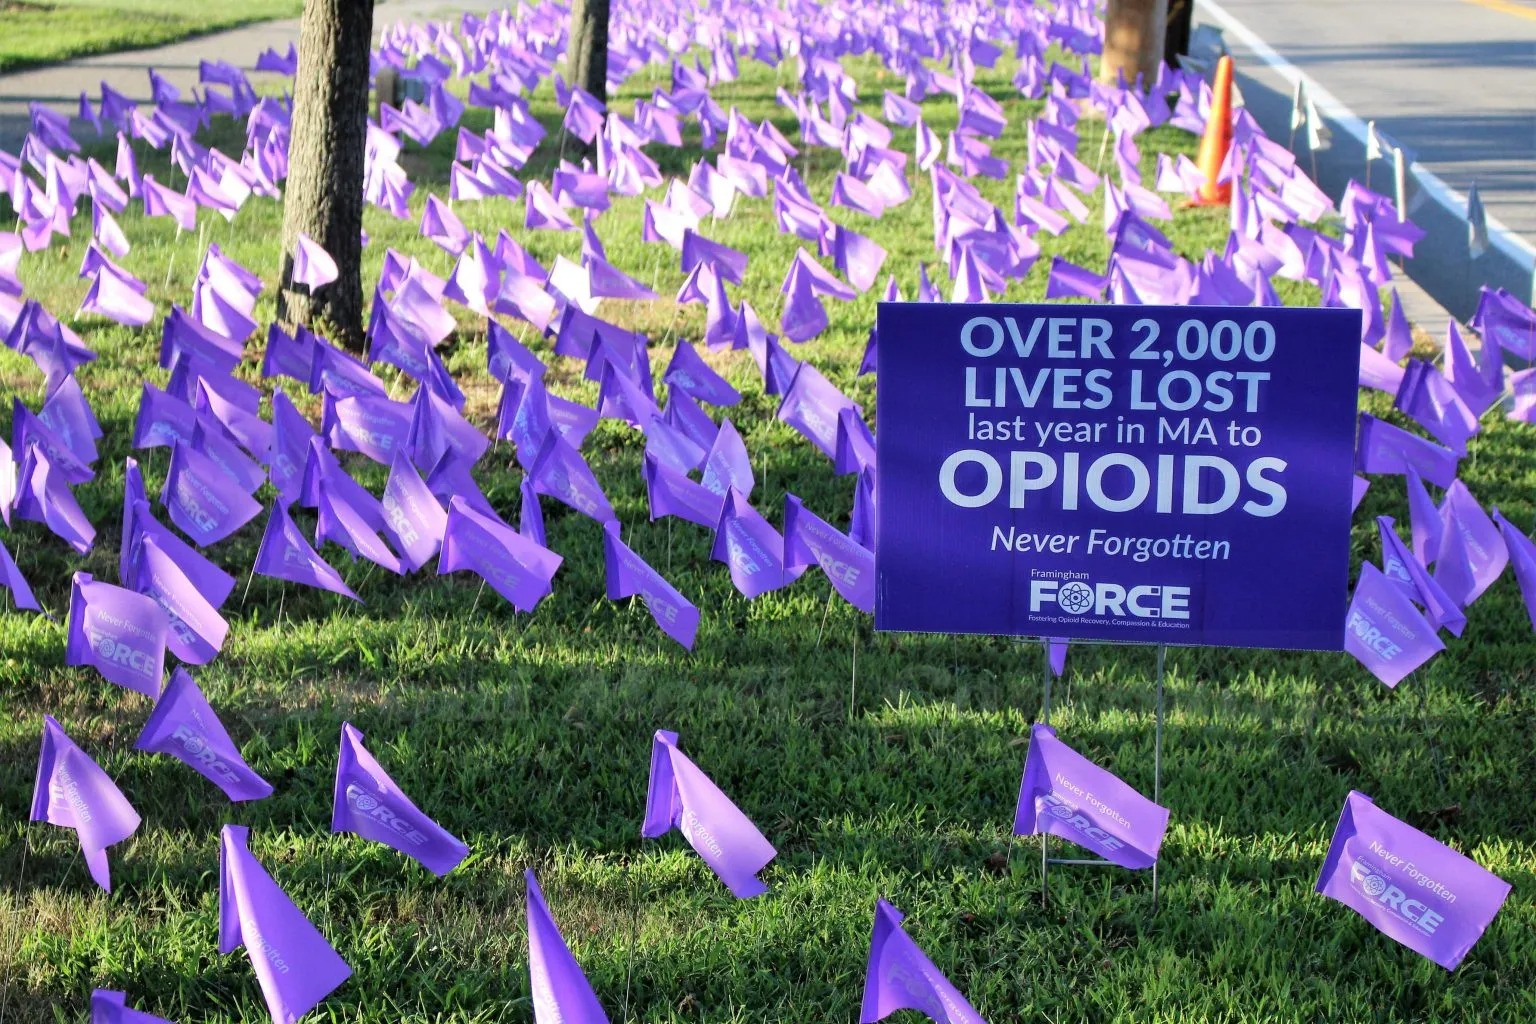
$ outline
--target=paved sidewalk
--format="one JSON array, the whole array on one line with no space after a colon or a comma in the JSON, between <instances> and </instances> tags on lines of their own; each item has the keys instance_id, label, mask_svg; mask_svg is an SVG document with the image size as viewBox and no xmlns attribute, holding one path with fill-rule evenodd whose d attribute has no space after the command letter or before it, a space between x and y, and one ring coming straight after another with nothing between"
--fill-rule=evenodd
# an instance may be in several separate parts
<instances>
[{"instance_id":1,"label":"paved sidewalk","mask_svg":"<svg viewBox=\"0 0 1536 1024\"><path fill-rule=\"evenodd\" d=\"M197 86L200 60L220 60L249 71L263 51L272 47L282 52L299 38L299 19L285 19L209 34L154 48L87 57L47 67L0 76L0 149L16 152L29 127L29 104L39 101L74 116L82 89L98 100L100 83L104 81L112 88L138 102L151 100L148 70L152 68L183 91ZM466 11L479 14L504 5L496 0L462 0L449 6L442 0L380 0L374 11L375 38L383 28L401 21L449 20Z\"/></svg>"}]
</instances>

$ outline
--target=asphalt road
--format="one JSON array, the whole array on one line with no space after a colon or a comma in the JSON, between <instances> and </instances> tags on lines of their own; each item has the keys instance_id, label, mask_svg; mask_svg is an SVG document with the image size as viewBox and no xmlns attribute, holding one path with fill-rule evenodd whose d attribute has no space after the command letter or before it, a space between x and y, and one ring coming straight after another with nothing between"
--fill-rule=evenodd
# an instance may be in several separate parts
<instances>
[{"instance_id":1,"label":"asphalt road","mask_svg":"<svg viewBox=\"0 0 1536 1024\"><path fill-rule=\"evenodd\" d=\"M1412 218L1431 233L1408 270L1438 300L1460 318L1470 315L1480 283L1499 284L1530 302L1536 238L1536 1L1510 0L1200 0L1195 21L1217 27L1238 64L1238 83L1246 102L1273 138L1288 139L1294 82L1302 75L1319 103L1332 134L1332 146L1317 153L1319 182L1336 197L1350 178L1366 180L1367 162L1360 122L1372 120L1416 160L1407 191ZM1475 183L1490 220L1493 247L1474 260L1469 252L1465 195ZM1375 160L1369 166L1371 187L1392 194L1393 170L1390 160ZM1305 163L1312 158L1303 135L1294 146Z\"/></svg>"}]
</instances>

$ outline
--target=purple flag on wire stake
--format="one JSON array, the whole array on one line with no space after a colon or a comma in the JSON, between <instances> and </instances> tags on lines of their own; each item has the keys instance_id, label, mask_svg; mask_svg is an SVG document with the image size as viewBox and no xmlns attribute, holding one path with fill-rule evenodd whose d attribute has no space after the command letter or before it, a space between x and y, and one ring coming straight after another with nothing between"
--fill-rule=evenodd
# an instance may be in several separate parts
<instances>
[{"instance_id":1,"label":"purple flag on wire stake","mask_svg":"<svg viewBox=\"0 0 1536 1024\"><path fill-rule=\"evenodd\" d=\"M1377 807L1367 795L1352 790L1346 800L1315 890L1355 910L1376 929L1448 970L1455 970L1487 928L1510 893L1510 885L1465 856Z\"/></svg>"},{"instance_id":2,"label":"purple flag on wire stake","mask_svg":"<svg viewBox=\"0 0 1536 1024\"><path fill-rule=\"evenodd\" d=\"M741 394L713 369L698 353L696 349L685 341L680 341L663 377L666 383L688 394L697 401L717 406L733 406L740 402Z\"/></svg>"},{"instance_id":3,"label":"purple flag on wire stake","mask_svg":"<svg viewBox=\"0 0 1536 1024\"><path fill-rule=\"evenodd\" d=\"M776 851L746 815L679 749L677 733L659 729L654 735L643 838L657 838L676 826L736 898L749 898L767 891L767 887L755 875L776 856Z\"/></svg>"},{"instance_id":4,"label":"purple flag on wire stake","mask_svg":"<svg viewBox=\"0 0 1536 1024\"><path fill-rule=\"evenodd\" d=\"M229 629L228 623L209 600L200 591L171 554L162 548L154 536L141 536L137 545L134 590L154 600L164 611L168 620L167 646L177 658L189 664L201 665L211 661L221 650Z\"/></svg>"},{"instance_id":5,"label":"purple flag on wire stake","mask_svg":"<svg viewBox=\"0 0 1536 1024\"><path fill-rule=\"evenodd\" d=\"M1067 639L1050 638L1046 641L1049 666L1054 678L1060 679L1065 669L1069 643Z\"/></svg>"},{"instance_id":6,"label":"purple flag on wire stake","mask_svg":"<svg viewBox=\"0 0 1536 1024\"><path fill-rule=\"evenodd\" d=\"M1465 607L1481 596L1503 571L1508 562L1508 554L1499 530L1465 485L1458 478L1447 488L1440 512L1443 523L1442 552L1447 535L1459 533L1471 578L1464 601L1456 592L1450 591ZM1437 563L1437 573L1443 567Z\"/></svg>"},{"instance_id":7,"label":"purple flag on wire stake","mask_svg":"<svg viewBox=\"0 0 1536 1024\"><path fill-rule=\"evenodd\" d=\"M1394 688L1401 680L1444 648L1432 624L1423 617L1407 595L1369 562L1362 564L1361 574L1347 614L1345 648L1383 683Z\"/></svg>"},{"instance_id":8,"label":"purple flag on wire stake","mask_svg":"<svg viewBox=\"0 0 1536 1024\"><path fill-rule=\"evenodd\" d=\"M138 750L167 754L186 764L220 789L234 802L263 799L273 793L273 787L248 766L204 695L186 670L179 668L172 675L133 747Z\"/></svg>"},{"instance_id":9,"label":"purple flag on wire stake","mask_svg":"<svg viewBox=\"0 0 1536 1024\"><path fill-rule=\"evenodd\" d=\"M362 557L398 575L403 573L402 563L380 536L373 523L378 523L381 529L386 525L382 505L367 494L367 501L361 509L355 502L362 494L347 495L345 486L338 486L335 476L323 477L318 482L318 517L316 543L334 542L346 549L354 558Z\"/></svg>"},{"instance_id":10,"label":"purple flag on wire stake","mask_svg":"<svg viewBox=\"0 0 1536 1024\"><path fill-rule=\"evenodd\" d=\"M438 566L439 575L466 569L479 575L519 611L531 612L543 598L552 593L552 578L563 561L562 557L521 535L506 524L475 510L462 497L454 496L450 502Z\"/></svg>"},{"instance_id":11,"label":"purple flag on wire stake","mask_svg":"<svg viewBox=\"0 0 1536 1024\"><path fill-rule=\"evenodd\" d=\"M1014 835L1054 834L1124 867L1136 870L1151 867L1156 861L1170 813L1060 741L1051 727L1038 723L1033 725L1014 824Z\"/></svg>"},{"instance_id":12,"label":"purple flag on wire stake","mask_svg":"<svg viewBox=\"0 0 1536 1024\"><path fill-rule=\"evenodd\" d=\"M784 540L738 490L731 488L725 497L716 529L716 535L711 558L728 564L733 584L748 600L790 584L806 571L804 567L792 568L784 565Z\"/></svg>"},{"instance_id":13,"label":"purple flag on wire stake","mask_svg":"<svg viewBox=\"0 0 1536 1024\"><path fill-rule=\"evenodd\" d=\"M262 505L254 499L208 455L178 440L174 446L161 501L167 507L170 519L198 546L205 547L227 538L259 514Z\"/></svg>"},{"instance_id":14,"label":"purple flag on wire stake","mask_svg":"<svg viewBox=\"0 0 1536 1024\"><path fill-rule=\"evenodd\" d=\"M335 261L326 250L304 233L300 232L293 258L292 278L294 282L303 284L312 291L336 281L340 273Z\"/></svg>"},{"instance_id":15,"label":"purple flag on wire stake","mask_svg":"<svg viewBox=\"0 0 1536 1024\"><path fill-rule=\"evenodd\" d=\"M1506 520L1495 508L1492 517L1501 532L1533 629L1536 629L1536 543Z\"/></svg>"},{"instance_id":16,"label":"purple flag on wire stake","mask_svg":"<svg viewBox=\"0 0 1536 1024\"><path fill-rule=\"evenodd\" d=\"M755 480L745 443L732 422L728 418L723 420L716 434L715 440L704 460L700 483L705 489L722 498L733 488L745 498L749 497L755 485Z\"/></svg>"},{"instance_id":17,"label":"purple flag on wire stake","mask_svg":"<svg viewBox=\"0 0 1536 1024\"><path fill-rule=\"evenodd\" d=\"M72 581L65 659L66 665L89 665L95 667L108 681L154 698L161 691L166 638L169 627L165 611L153 599L113 585L96 581L88 573L76 572Z\"/></svg>"},{"instance_id":18,"label":"purple flag on wire stake","mask_svg":"<svg viewBox=\"0 0 1536 1024\"><path fill-rule=\"evenodd\" d=\"M174 560L180 572L186 576L201 595L215 608L222 606L235 586L235 579L154 518L148 501L141 496L142 485L138 488L125 488L123 548L119 563L120 579L134 580L138 578L142 544L151 537L157 546Z\"/></svg>"},{"instance_id":19,"label":"purple flag on wire stake","mask_svg":"<svg viewBox=\"0 0 1536 1024\"><path fill-rule=\"evenodd\" d=\"M645 451L670 468L685 474L702 465L707 453L682 431L668 423L663 416L653 416L643 429L646 437Z\"/></svg>"},{"instance_id":20,"label":"purple flag on wire stake","mask_svg":"<svg viewBox=\"0 0 1536 1024\"><path fill-rule=\"evenodd\" d=\"M249 828L225 824L220 837L219 911L219 953L228 954L244 944L275 1024L294 1024L351 976L351 969L265 870L248 848Z\"/></svg>"},{"instance_id":21,"label":"purple flag on wire stake","mask_svg":"<svg viewBox=\"0 0 1536 1024\"><path fill-rule=\"evenodd\" d=\"M1396 391L1395 406L1426 429L1439 441L1460 456L1467 455L1467 441L1481 430L1477 418L1464 402L1452 383L1436 368L1420 359L1409 360Z\"/></svg>"},{"instance_id":22,"label":"purple flag on wire stake","mask_svg":"<svg viewBox=\"0 0 1536 1024\"><path fill-rule=\"evenodd\" d=\"M841 409L850 408L858 413L860 408L813 366L803 362L798 368L791 383L784 393L777 414L778 419L792 426L810 441L830 459L836 460L839 416Z\"/></svg>"},{"instance_id":23,"label":"purple flag on wire stake","mask_svg":"<svg viewBox=\"0 0 1536 1024\"><path fill-rule=\"evenodd\" d=\"M615 520L604 526L604 546L608 596L611 601L638 594L644 598L647 608L660 629L686 649L692 650L700 620L699 610L636 553L624 544L619 534L619 524Z\"/></svg>"},{"instance_id":24,"label":"purple flag on wire stake","mask_svg":"<svg viewBox=\"0 0 1536 1024\"><path fill-rule=\"evenodd\" d=\"M8 590L15 605L19 609L37 611L42 610L36 599L34 594L13 558L2 542L0 542L0 589Z\"/></svg>"},{"instance_id":25,"label":"purple flag on wire stake","mask_svg":"<svg viewBox=\"0 0 1536 1024\"><path fill-rule=\"evenodd\" d=\"M642 475L647 488L650 521L673 515L713 531L718 524L722 503L721 497L713 493L681 472L666 465L654 453L646 452L643 460Z\"/></svg>"},{"instance_id":26,"label":"purple flag on wire stake","mask_svg":"<svg viewBox=\"0 0 1536 1024\"><path fill-rule=\"evenodd\" d=\"M1381 516L1377 518L1379 536L1382 546L1383 575L1399 586L1410 599L1426 609L1428 619L1435 628L1446 628L1456 635L1461 635L1467 620L1455 601L1433 578L1422 563L1403 543L1395 532L1395 522L1391 517Z\"/></svg>"},{"instance_id":27,"label":"purple flag on wire stake","mask_svg":"<svg viewBox=\"0 0 1536 1024\"><path fill-rule=\"evenodd\" d=\"M91 997L91 1024L173 1024L167 1019L128 1007L126 1003L126 992L112 990L95 989Z\"/></svg>"},{"instance_id":28,"label":"purple flag on wire stake","mask_svg":"<svg viewBox=\"0 0 1536 1024\"><path fill-rule=\"evenodd\" d=\"M468 847L429 818L401 791L363 744L364 735L348 722L342 726L339 758L334 793L332 832L350 832L388 846L416 860L439 878L451 871L468 855Z\"/></svg>"},{"instance_id":29,"label":"purple flag on wire stake","mask_svg":"<svg viewBox=\"0 0 1536 1024\"><path fill-rule=\"evenodd\" d=\"M52 465L39 446L30 445L23 456L15 503L15 515L45 525L56 536L80 554L87 553L95 541L95 529L63 476Z\"/></svg>"},{"instance_id":30,"label":"purple flag on wire stake","mask_svg":"<svg viewBox=\"0 0 1536 1024\"><path fill-rule=\"evenodd\" d=\"M154 305L136 285L140 283L129 273L110 266L101 266L97 271L79 309L79 313L99 315L128 327L141 327L154 318L156 311Z\"/></svg>"},{"instance_id":31,"label":"purple flag on wire stake","mask_svg":"<svg viewBox=\"0 0 1536 1024\"><path fill-rule=\"evenodd\" d=\"M360 598L348 587L336 570L323 560L309 544L282 504L274 502L253 567L253 573L327 590L361 602Z\"/></svg>"},{"instance_id":32,"label":"purple flag on wire stake","mask_svg":"<svg viewBox=\"0 0 1536 1024\"><path fill-rule=\"evenodd\" d=\"M537 493L553 497L599 523L615 520L617 516L586 461L574 447L558 434L558 430L552 429L547 434L529 474Z\"/></svg>"},{"instance_id":33,"label":"purple flag on wire stake","mask_svg":"<svg viewBox=\"0 0 1536 1024\"><path fill-rule=\"evenodd\" d=\"M391 466L390 474L382 495L382 506L388 529L401 555L400 566L406 572L413 572L423 567L440 549L447 522L447 515L438 500L403 453L397 451Z\"/></svg>"},{"instance_id":34,"label":"purple flag on wire stake","mask_svg":"<svg viewBox=\"0 0 1536 1024\"><path fill-rule=\"evenodd\" d=\"M1448 487L1455 478L1458 459L1456 453L1362 412L1357 447L1357 468L1363 473L1404 474L1411 467L1425 479L1441 487Z\"/></svg>"},{"instance_id":35,"label":"purple flag on wire stake","mask_svg":"<svg viewBox=\"0 0 1536 1024\"><path fill-rule=\"evenodd\" d=\"M607 1024L608 1020L589 982L566 944L551 915L531 868L525 870L527 890L527 919L530 979L536 1024Z\"/></svg>"},{"instance_id":36,"label":"purple flag on wire stake","mask_svg":"<svg viewBox=\"0 0 1536 1024\"><path fill-rule=\"evenodd\" d=\"M818 564L839 594L852 605L865 613L873 614L875 599L874 557L872 553L809 511L795 495L785 493L785 562L791 568L799 569L814 564Z\"/></svg>"},{"instance_id":37,"label":"purple flag on wire stake","mask_svg":"<svg viewBox=\"0 0 1536 1024\"><path fill-rule=\"evenodd\" d=\"M128 838L138 829L141 819L112 780L65 732L53 716L45 716L38 766L30 815L30 821L44 821L76 831L91 876L105 891L112 891L106 849Z\"/></svg>"},{"instance_id":38,"label":"purple flag on wire stake","mask_svg":"<svg viewBox=\"0 0 1536 1024\"><path fill-rule=\"evenodd\" d=\"M901 1010L917 1010L939 1024L987 1024L959 991L938 969L902 928L903 912L883 899L877 899L864 992L859 1024L874 1024Z\"/></svg>"}]
</instances>

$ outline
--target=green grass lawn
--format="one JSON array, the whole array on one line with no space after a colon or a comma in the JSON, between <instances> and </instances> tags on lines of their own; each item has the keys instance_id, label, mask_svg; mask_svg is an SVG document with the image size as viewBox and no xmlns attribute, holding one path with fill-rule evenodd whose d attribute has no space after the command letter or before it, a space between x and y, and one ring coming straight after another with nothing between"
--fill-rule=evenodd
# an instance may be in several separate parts
<instances>
[{"instance_id":1,"label":"green grass lawn","mask_svg":"<svg viewBox=\"0 0 1536 1024\"><path fill-rule=\"evenodd\" d=\"M231 599L225 653L195 675L253 767L278 787L271 799L235 807L179 762L131 751L151 702L64 662L63 622L0 612L0 1020L81 1021L92 986L128 989L131 1004L184 1023L266 1020L247 956L216 953L218 828L227 821L251 825L253 851L356 971L313 1019L388 1024L530 1021L522 869L535 867L555 916L613 1021L804 1022L857 1020L874 902L881 895L908 912L907 930L992 1024L1524 1021L1536 1014L1530 971L1536 966L1536 802L1528 796L1536 737L1532 631L1510 572L1472 608L1466 634L1393 693L1343 655L1171 649L1163 796L1172 812L1155 908L1149 875L1102 868L1056 868L1042 907L1036 840L1008 841L1028 730L1041 702L1040 649L996 638L878 635L815 574L750 603L736 594L700 528L646 520L638 434L605 419L584 450L625 526L625 540L704 611L691 656L658 632L640 604L605 599L599 526L546 501L550 545L567 558L548 601L522 616L465 574L394 579L325 549L367 605L261 578ZM1345 794L1355 787L1513 883L1514 894L1465 963L1450 975L1311 890ZM83 560L30 522L5 537L44 602L63 618L72 570L115 581L122 474L142 377L161 383L158 324L137 332L85 318L74 325L102 357L80 375L106 431L98 479L78 491L101 536ZM679 836L640 840L652 731L665 727L778 847L764 897L736 902ZM1052 718L1064 740L1145 792L1152 788L1153 649L1074 646ZM71 832L26 822L43 714L52 713L118 783L145 819L136 837L112 849L113 895L91 884ZM327 831L341 722L352 721L405 792L472 848L468 861L441 881L384 847ZM782 422L745 352L708 357L747 397L729 413L757 461L754 504L779 525L784 492L846 527L853 484ZM188 301L202 242L214 241L273 283L280 208L257 199L230 226L210 217L202 237L177 239L166 220L122 219L136 247L124 261L161 304ZM1536 515L1532 427L1492 422L1462 470L1473 493L1525 529ZM710 233L752 256L743 295L773 324L784 270L799 243L775 232L767 201L752 200ZM837 207L830 214L879 240L907 297L933 254L929 184L915 175L913 199L875 224ZM873 412L873 379L854 377L876 300L829 304L830 330L797 350ZM670 296L683 281L673 249L639 243L642 203L620 199L600 223L611 261ZM75 277L89 223L78 218L75 241L29 258L22 273L32 293L67 318L86 290ZM662 303L605 305L602 315L650 334L659 371L677 339L702 336L702 307ZM445 352L482 427L495 424L482 327L469 319ZM472 229L508 228L542 260L579 252L579 234L523 233L520 202L455 203ZM1100 268L1108 250L1098 205L1003 298L1040 299L1051 252ZM744 78L716 95L795 137L793 118L772 97L794 72L743 63ZM368 279L393 245L446 275L452 262L406 223L369 210ZM1358 513L1354 559L1378 558L1373 517L1407 514L1399 479L1377 478ZM484 458L476 477L503 516L515 522L520 474L504 441ZM1194 208L1164 227L1187 257L1225 241L1226 211ZM1022 119L1039 111L1009 87L1007 60L981 82L1006 103L1013 127L999 153L1023 155ZM418 216L429 186L446 194L448 137L410 157ZM37 406L42 385L29 363L0 348L0 389ZM558 393L592 403L597 389L536 338ZM244 577L265 516L213 550L216 561ZM818 199L829 195L835 156L819 149L800 161ZM1149 171L1157 150L1193 153L1195 139L1165 128L1140 140ZM870 62L852 61L867 111L893 81ZM168 468L164 449L139 454L152 493ZM930 100L924 114L941 134L954 124L952 104ZM343 456L358 479L377 493L383 467ZM684 173L698 152L655 151L667 172ZM656 83L643 73L625 86L620 111ZM991 201L1010 205L1012 182L980 182ZM1101 128L1085 121L1081 153L1092 162ZM1316 301L1316 289L1286 285L1288 302ZM547 86L537 98L547 124L557 118ZM1365 404L1393 419L1380 395Z\"/></svg>"},{"instance_id":2,"label":"green grass lawn","mask_svg":"<svg viewBox=\"0 0 1536 1024\"><path fill-rule=\"evenodd\" d=\"M249 0L191 3L162 0L5 0L0 5L0 73L79 57L154 46L200 34L276 18L297 17L302 9L302 0Z\"/></svg>"}]
</instances>

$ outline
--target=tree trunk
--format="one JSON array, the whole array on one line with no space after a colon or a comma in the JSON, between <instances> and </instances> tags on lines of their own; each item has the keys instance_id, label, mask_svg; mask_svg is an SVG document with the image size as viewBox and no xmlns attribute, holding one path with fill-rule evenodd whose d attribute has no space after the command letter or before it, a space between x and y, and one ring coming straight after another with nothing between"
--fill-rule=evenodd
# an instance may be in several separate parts
<instances>
[{"instance_id":1,"label":"tree trunk","mask_svg":"<svg viewBox=\"0 0 1536 1024\"><path fill-rule=\"evenodd\" d=\"M284 213L281 280L278 298L278 318L287 324L305 324L358 352L364 345L361 272L361 235L373 0L306 0L301 24ZM340 272L337 281L313 291L292 281L293 257L301 231L332 255Z\"/></svg>"},{"instance_id":2,"label":"tree trunk","mask_svg":"<svg viewBox=\"0 0 1536 1024\"><path fill-rule=\"evenodd\" d=\"M608 55L608 29L610 0L574 0L571 13L569 40L567 50L572 84L580 87L606 104L606 90Z\"/></svg>"},{"instance_id":3,"label":"tree trunk","mask_svg":"<svg viewBox=\"0 0 1536 1024\"><path fill-rule=\"evenodd\" d=\"M1172 68L1178 68L1178 58L1188 54L1192 29L1192 19L1194 0L1169 0L1167 24L1165 35L1163 60Z\"/></svg>"},{"instance_id":4,"label":"tree trunk","mask_svg":"<svg viewBox=\"0 0 1536 1024\"><path fill-rule=\"evenodd\" d=\"M1163 55L1165 26L1168 15L1169 0L1108 0L1105 22L1105 41L1099 78L1102 83L1115 84L1123 77L1127 84L1132 84L1138 75L1143 76L1143 86L1152 83Z\"/></svg>"}]
</instances>

